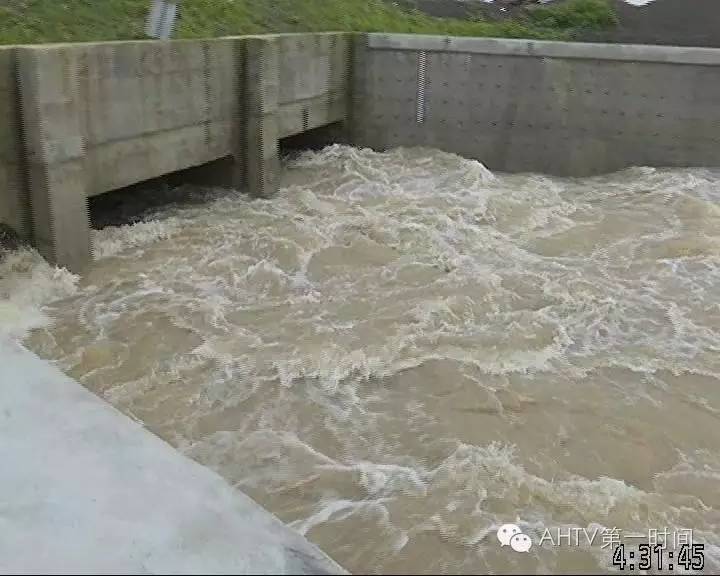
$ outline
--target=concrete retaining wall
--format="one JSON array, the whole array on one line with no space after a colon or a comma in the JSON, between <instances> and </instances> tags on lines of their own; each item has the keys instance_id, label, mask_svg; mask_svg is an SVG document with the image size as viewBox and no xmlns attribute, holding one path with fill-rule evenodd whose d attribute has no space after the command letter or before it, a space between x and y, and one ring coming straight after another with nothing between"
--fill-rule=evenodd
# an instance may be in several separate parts
<instances>
[{"instance_id":1,"label":"concrete retaining wall","mask_svg":"<svg viewBox=\"0 0 720 576\"><path fill-rule=\"evenodd\" d=\"M86 143L88 195L94 195L191 166L201 164L231 154L240 98L239 80L242 73L242 59L235 56L236 42L222 39L203 42L184 42L162 43L146 42L95 44L66 50L79 59L78 90L84 108L79 124ZM61 52L54 50L55 57L61 57Z\"/></svg>"},{"instance_id":2,"label":"concrete retaining wall","mask_svg":"<svg viewBox=\"0 0 720 576\"><path fill-rule=\"evenodd\" d=\"M22 117L24 140L17 125L7 124L0 133L0 220L27 234L47 259L79 272L91 258L87 197L228 156L233 160L219 181L264 197L275 192L279 170L278 139L345 119L348 115L351 36L343 33L313 34L231 37L199 41L144 41L22 46L0 51L0 112L15 120Z\"/></svg>"},{"instance_id":3,"label":"concrete retaining wall","mask_svg":"<svg viewBox=\"0 0 720 576\"><path fill-rule=\"evenodd\" d=\"M87 197L232 154L240 100L240 76L244 59L236 56L237 41L220 39L204 42L128 42L27 46L17 47L17 55L30 205L32 209L33 241L45 258L76 270L81 270L91 254Z\"/></svg>"},{"instance_id":4,"label":"concrete retaining wall","mask_svg":"<svg viewBox=\"0 0 720 576\"><path fill-rule=\"evenodd\" d=\"M296 34L279 36L280 64L280 87L279 94L280 136L285 137L298 134L334 122L346 120L350 103L349 78L351 62L352 34Z\"/></svg>"},{"instance_id":5,"label":"concrete retaining wall","mask_svg":"<svg viewBox=\"0 0 720 576\"><path fill-rule=\"evenodd\" d=\"M30 236L46 258L79 272L91 258L87 197L221 158L230 158L216 182L244 188L254 195L268 196L276 190L279 171L278 140L337 122L346 127L342 140L379 149L403 145L436 147L482 161L495 171L536 171L559 175L586 176L634 165L673 166L720 166L720 49L573 43L383 34L321 33L234 37L197 41L149 41L23 46L0 49L0 118L8 118L0 130L0 220ZM20 137L19 116L25 133Z\"/></svg>"},{"instance_id":6,"label":"concrete retaining wall","mask_svg":"<svg viewBox=\"0 0 720 576\"><path fill-rule=\"evenodd\" d=\"M675 166L720 166L720 50L714 49L612 45L401 35L369 34L356 50L354 143L380 149L403 145L427 145L481 160L492 169L503 171L537 171L552 174L582 176L612 171L632 165Z\"/></svg>"}]
</instances>

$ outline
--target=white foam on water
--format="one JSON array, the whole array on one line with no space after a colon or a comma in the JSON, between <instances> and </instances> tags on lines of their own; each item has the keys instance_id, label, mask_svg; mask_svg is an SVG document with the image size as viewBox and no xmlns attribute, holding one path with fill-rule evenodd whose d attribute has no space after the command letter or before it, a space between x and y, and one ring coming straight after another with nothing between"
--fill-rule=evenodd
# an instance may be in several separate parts
<instances>
[{"instance_id":1,"label":"white foam on water","mask_svg":"<svg viewBox=\"0 0 720 576\"><path fill-rule=\"evenodd\" d=\"M32 329L46 326L51 320L44 310L46 304L73 295L76 291L79 278L65 269L50 266L35 250L21 248L15 251L6 253L0 260L0 337L12 339L22 339Z\"/></svg>"},{"instance_id":2,"label":"white foam on water","mask_svg":"<svg viewBox=\"0 0 720 576\"><path fill-rule=\"evenodd\" d=\"M109 226L102 229L93 231L93 244L94 258L99 259L115 256L134 248L141 248L162 239L170 239L182 223L176 218L170 217L160 220L152 220L117 226ZM140 257L134 250L128 257Z\"/></svg>"}]
</instances>

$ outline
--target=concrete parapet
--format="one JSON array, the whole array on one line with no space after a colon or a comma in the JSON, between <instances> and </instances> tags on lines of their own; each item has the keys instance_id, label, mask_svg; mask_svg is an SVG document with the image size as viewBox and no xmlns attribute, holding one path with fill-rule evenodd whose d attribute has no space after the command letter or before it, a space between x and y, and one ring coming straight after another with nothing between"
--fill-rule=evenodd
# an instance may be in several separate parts
<instances>
[{"instance_id":1,"label":"concrete parapet","mask_svg":"<svg viewBox=\"0 0 720 576\"><path fill-rule=\"evenodd\" d=\"M625 44L613 44L490 38L460 37L406 34L393 34L373 33L367 35L367 45L369 49L449 52L511 56L523 56L642 62L661 62L679 64L710 65L720 65L720 50L713 48L703 48Z\"/></svg>"}]
</instances>

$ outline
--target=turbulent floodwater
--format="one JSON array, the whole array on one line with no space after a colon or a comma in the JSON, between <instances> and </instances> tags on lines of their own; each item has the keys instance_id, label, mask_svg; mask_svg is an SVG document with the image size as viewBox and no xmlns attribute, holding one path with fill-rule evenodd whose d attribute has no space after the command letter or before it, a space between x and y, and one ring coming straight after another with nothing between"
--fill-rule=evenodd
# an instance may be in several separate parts
<instances>
[{"instance_id":1,"label":"turbulent floodwater","mask_svg":"<svg viewBox=\"0 0 720 576\"><path fill-rule=\"evenodd\" d=\"M0 323L34 350L195 459L211 467L320 546L349 570L359 572L607 571L612 555L599 536L592 546L536 545L545 528L618 528L625 532L694 529L694 541L705 543L706 567L720 570L720 171L635 168L607 176L578 180L529 175L493 175L479 163L431 150L402 149L383 154L337 146L288 161L278 198L252 201L238 193L185 189L185 200L146 214L145 222L95 232L96 262L82 280L49 267L33 252L15 252L0 267ZM537 542L528 555L500 549L494 533L505 522L515 522Z\"/></svg>"}]
</instances>

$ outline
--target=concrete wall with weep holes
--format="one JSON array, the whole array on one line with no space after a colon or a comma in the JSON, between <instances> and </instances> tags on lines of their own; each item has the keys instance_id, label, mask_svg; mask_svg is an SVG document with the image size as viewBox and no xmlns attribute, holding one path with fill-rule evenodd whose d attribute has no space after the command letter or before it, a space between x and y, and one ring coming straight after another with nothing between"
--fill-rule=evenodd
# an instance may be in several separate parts
<instances>
[{"instance_id":1,"label":"concrete wall with weep holes","mask_svg":"<svg viewBox=\"0 0 720 576\"><path fill-rule=\"evenodd\" d=\"M668 166L720 166L720 49L570 43L472 38L372 34L358 40L355 67L354 143L379 149L412 145L426 145L480 160L494 171L534 171L560 175L585 176L637 165Z\"/></svg>"}]
</instances>

